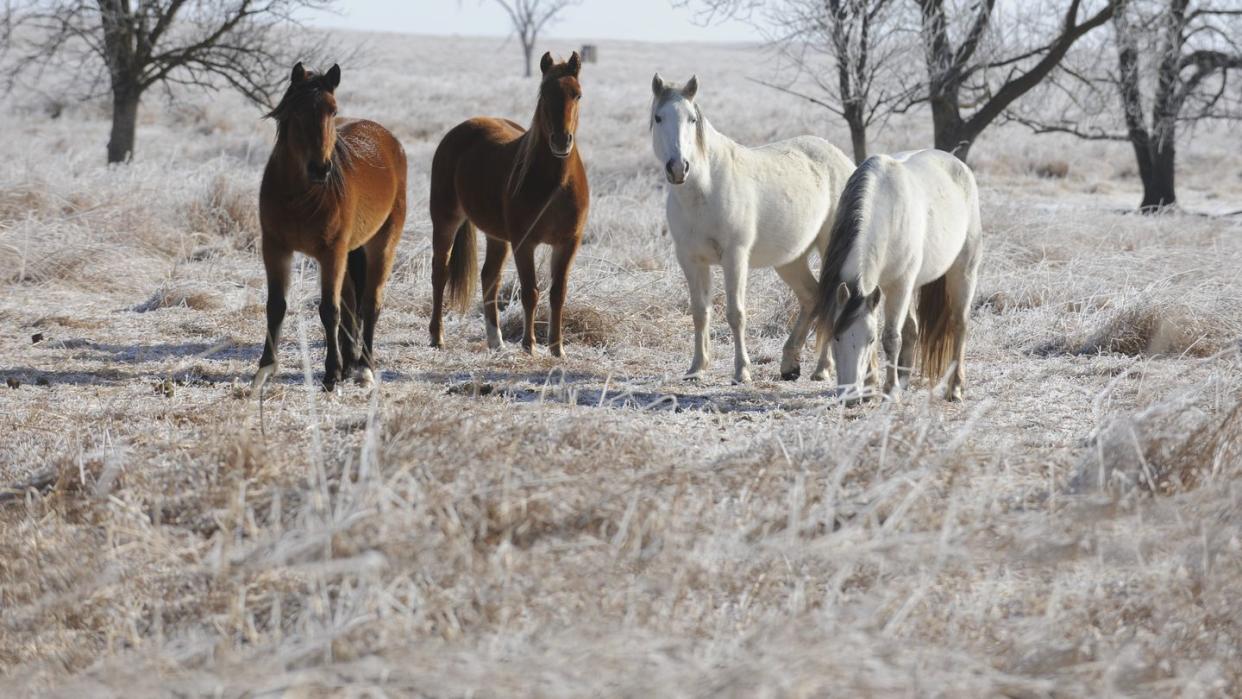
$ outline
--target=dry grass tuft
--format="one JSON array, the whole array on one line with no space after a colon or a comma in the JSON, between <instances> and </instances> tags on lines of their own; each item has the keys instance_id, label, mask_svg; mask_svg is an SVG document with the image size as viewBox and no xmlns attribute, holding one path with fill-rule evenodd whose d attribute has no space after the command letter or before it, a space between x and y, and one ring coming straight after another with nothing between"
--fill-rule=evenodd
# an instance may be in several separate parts
<instances>
[{"instance_id":1,"label":"dry grass tuft","mask_svg":"<svg viewBox=\"0 0 1242 699\"><path fill-rule=\"evenodd\" d=\"M624 330L619 326L620 320L617 315L606 310L569 301L564 306L562 328L565 343L582 344L593 347L604 347L617 340ZM509 342L518 342L522 340L524 317L520 304L511 304L501 319L502 336ZM536 306L535 332L538 343L546 343L548 339L550 310L545 301Z\"/></svg>"},{"instance_id":2,"label":"dry grass tuft","mask_svg":"<svg viewBox=\"0 0 1242 699\"><path fill-rule=\"evenodd\" d=\"M214 178L201 198L192 202L187 209L187 222L192 232L202 233L212 238L225 239L236 250L255 251L261 233L258 209L258 196L255 191L237 186L223 174Z\"/></svg>"},{"instance_id":3,"label":"dry grass tuft","mask_svg":"<svg viewBox=\"0 0 1242 699\"><path fill-rule=\"evenodd\" d=\"M1052 160L1035 164L1031 171L1038 177L1046 179L1063 179L1067 178L1070 172L1070 164L1064 160Z\"/></svg>"},{"instance_id":4,"label":"dry grass tuft","mask_svg":"<svg viewBox=\"0 0 1242 699\"><path fill-rule=\"evenodd\" d=\"M1210 481L1235 478L1242 474L1242 402L1236 399L1238 387L1218 385L1208 392L1187 392L1155 403L1135 413L1114 418L1099 431L1077 467L1070 485L1071 492L1083 492L1105 488L1121 493L1136 487L1147 491L1166 495L1199 487ZM1234 397L1230 403L1219 405L1216 400L1204 400L1221 390L1229 391Z\"/></svg>"},{"instance_id":5,"label":"dry grass tuft","mask_svg":"<svg viewBox=\"0 0 1242 699\"><path fill-rule=\"evenodd\" d=\"M147 300L133 308L134 312L144 313L169 308L186 308L197 311L220 310L228 305L226 297L220 290L202 283L172 281L160 286Z\"/></svg>"},{"instance_id":6,"label":"dry grass tuft","mask_svg":"<svg viewBox=\"0 0 1242 699\"><path fill-rule=\"evenodd\" d=\"M1208 357L1222 350L1237 339L1234 326L1220 318L1207 318L1200 310L1181 304L1152 304L1148 305L1133 305L1111 312L1101 325L1080 335L1044 345L1037 354L1070 354L1074 355L1117 354L1139 357Z\"/></svg>"}]
</instances>

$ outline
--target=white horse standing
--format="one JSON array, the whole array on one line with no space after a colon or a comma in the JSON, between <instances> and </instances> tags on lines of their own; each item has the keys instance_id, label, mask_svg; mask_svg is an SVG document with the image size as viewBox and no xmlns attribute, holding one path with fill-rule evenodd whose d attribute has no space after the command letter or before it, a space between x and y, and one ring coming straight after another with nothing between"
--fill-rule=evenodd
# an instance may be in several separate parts
<instances>
[{"instance_id":1,"label":"white horse standing","mask_svg":"<svg viewBox=\"0 0 1242 699\"><path fill-rule=\"evenodd\" d=\"M826 248L836 202L854 165L839 149L821 138L805 136L755 148L743 147L712 128L694 101L699 85L693 76L685 86L668 85L658 74L653 78L652 130L654 151L672 185L667 200L667 218L679 261L688 282L696 338L693 361L686 379L700 379L710 364L708 326L710 321L712 264L723 267L727 298L727 314L735 345L734 383L750 382L750 362L745 341L745 306L747 275L750 267L773 267L798 298L801 309L782 354L781 377L790 381L800 376L800 353L809 333L817 283L809 268L809 256ZM833 364L823 343L813 380L826 378Z\"/></svg>"},{"instance_id":2,"label":"white horse standing","mask_svg":"<svg viewBox=\"0 0 1242 699\"><path fill-rule=\"evenodd\" d=\"M821 346L831 336L840 386L860 391L875 352L878 307L883 300L885 325L881 341L886 355L884 392L895 398L908 384L917 344L924 376L938 382L952 364L946 387L946 399L961 400L965 382L964 361L968 318L976 284L982 244L977 184L971 170L955 156L938 150L922 150L868 158L851 177L841 198L820 277L819 300L815 313L820 329Z\"/></svg>"}]
</instances>

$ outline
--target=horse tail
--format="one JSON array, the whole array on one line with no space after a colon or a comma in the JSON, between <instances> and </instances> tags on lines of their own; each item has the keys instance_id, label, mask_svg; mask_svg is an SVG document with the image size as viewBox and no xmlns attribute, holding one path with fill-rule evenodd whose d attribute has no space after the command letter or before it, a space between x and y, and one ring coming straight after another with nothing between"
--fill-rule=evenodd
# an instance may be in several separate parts
<instances>
[{"instance_id":1,"label":"horse tail","mask_svg":"<svg viewBox=\"0 0 1242 699\"><path fill-rule=\"evenodd\" d=\"M920 326L918 337L921 368L923 376L933 383L941 380L955 358L953 352L957 329L952 320L957 311L954 307L954 300L948 292L947 274L924 286L919 291L917 314Z\"/></svg>"},{"instance_id":2,"label":"horse tail","mask_svg":"<svg viewBox=\"0 0 1242 699\"><path fill-rule=\"evenodd\" d=\"M467 218L458 229L449 256L449 264L448 291L449 307L460 312L467 312L471 305L474 286L474 280L477 275L477 244L474 224Z\"/></svg>"}]
</instances>

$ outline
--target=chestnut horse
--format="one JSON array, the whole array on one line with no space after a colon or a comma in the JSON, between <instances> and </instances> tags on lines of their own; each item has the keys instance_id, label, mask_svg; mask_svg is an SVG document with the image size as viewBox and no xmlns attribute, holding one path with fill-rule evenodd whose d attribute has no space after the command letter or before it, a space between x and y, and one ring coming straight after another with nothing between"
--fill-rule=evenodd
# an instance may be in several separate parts
<instances>
[{"instance_id":1,"label":"chestnut horse","mask_svg":"<svg viewBox=\"0 0 1242 699\"><path fill-rule=\"evenodd\" d=\"M589 196L587 177L574 140L578 122L580 56L576 51L566 63L556 63L548 53L541 60L542 79L535 114L529 130L507 119L475 118L459 124L444 137L434 154L431 177L430 212L433 228L431 347L443 347L442 317L446 282L452 306L463 312L471 306L472 278L477 267L475 226L487 235L487 249L481 276L488 346L495 350L503 346L498 324L497 296L502 268L511 245L519 277L525 320L522 344L525 351L533 354L535 309L538 295L534 253L539 243L552 245L549 347L553 356L562 357L562 317L568 273L581 241L588 210Z\"/></svg>"},{"instance_id":2,"label":"chestnut horse","mask_svg":"<svg viewBox=\"0 0 1242 699\"><path fill-rule=\"evenodd\" d=\"M297 251L318 260L322 291L319 312L325 331L327 353L323 385L328 391L350 373L359 384L367 385L373 380L374 332L394 254L403 229L406 207L406 156L400 142L387 130L375 122L338 117L334 93L341 78L337 64L320 76L298 64L293 68L291 83L279 104L267 115L278 123L278 137L263 176L259 199L263 258L268 283L267 336L259 368L251 387L256 391L278 370L277 349L285 312L292 254ZM340 332L344 297L344 332Z\"/></svg>"}]
</instances>

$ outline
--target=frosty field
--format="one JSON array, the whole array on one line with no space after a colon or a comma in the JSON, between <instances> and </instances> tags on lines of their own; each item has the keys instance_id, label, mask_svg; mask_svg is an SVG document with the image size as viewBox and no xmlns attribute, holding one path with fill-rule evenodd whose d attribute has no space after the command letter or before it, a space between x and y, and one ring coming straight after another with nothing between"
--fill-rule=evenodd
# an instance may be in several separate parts
<instances>
[{"instance_id":1,"label":"frosty field","mask_svg":"<svg viewBox=\"0 0 1242 699\"><path fill-rule=\"evenodd\" d=\"M748 145L811 132L847 145L845 128L827 113L747 80L774 69L763 53L747 47L601 43L601 63L584 67L580 146L591 178L592 212L568 294L566 360L486 350L480 311L446 317L447 350L430 350L428 170L440 134L476 113L530 121L537 85L518 76L517 47L490 40L354 34L369 47L364 66L342 65L341 113L381 121L404 142L410 161L409 216L376 337L379 387L324 394L307 381L324 363L315 265L296 262L280 375L261 401L245 395L264 337L264 274L257 250L257 187L276 129L237 96L193 93L143 102L134 164L105 168L106 104L71 102L53 119L51 97L25 90L0 106L0 377L0 591L0 676L6 694L290 696L1242 696L1242 215L1242 175L1236 131L1202 129L1181 150L1181 214L1133 215L1140 189L1128 147L1033 136L1014 125L987 131L970 156L980 184L986 247L969 340L966 402L944 403L919 381L899 404L837 405L823 383L778 381L780 351L796 301L771 270L752 271L748 305L755 383L730 386L731 344L716 276L715 365L707 382L684 384L693 338L684 281L663 223L664 182L647 133L650 75L700 76L699 102L716 129ZM912 113L875 136L877 152L929 144L930 119ZM521 316L511 262L504 275L504 330L516 340Z\"/></svg>"}]
</instances>

